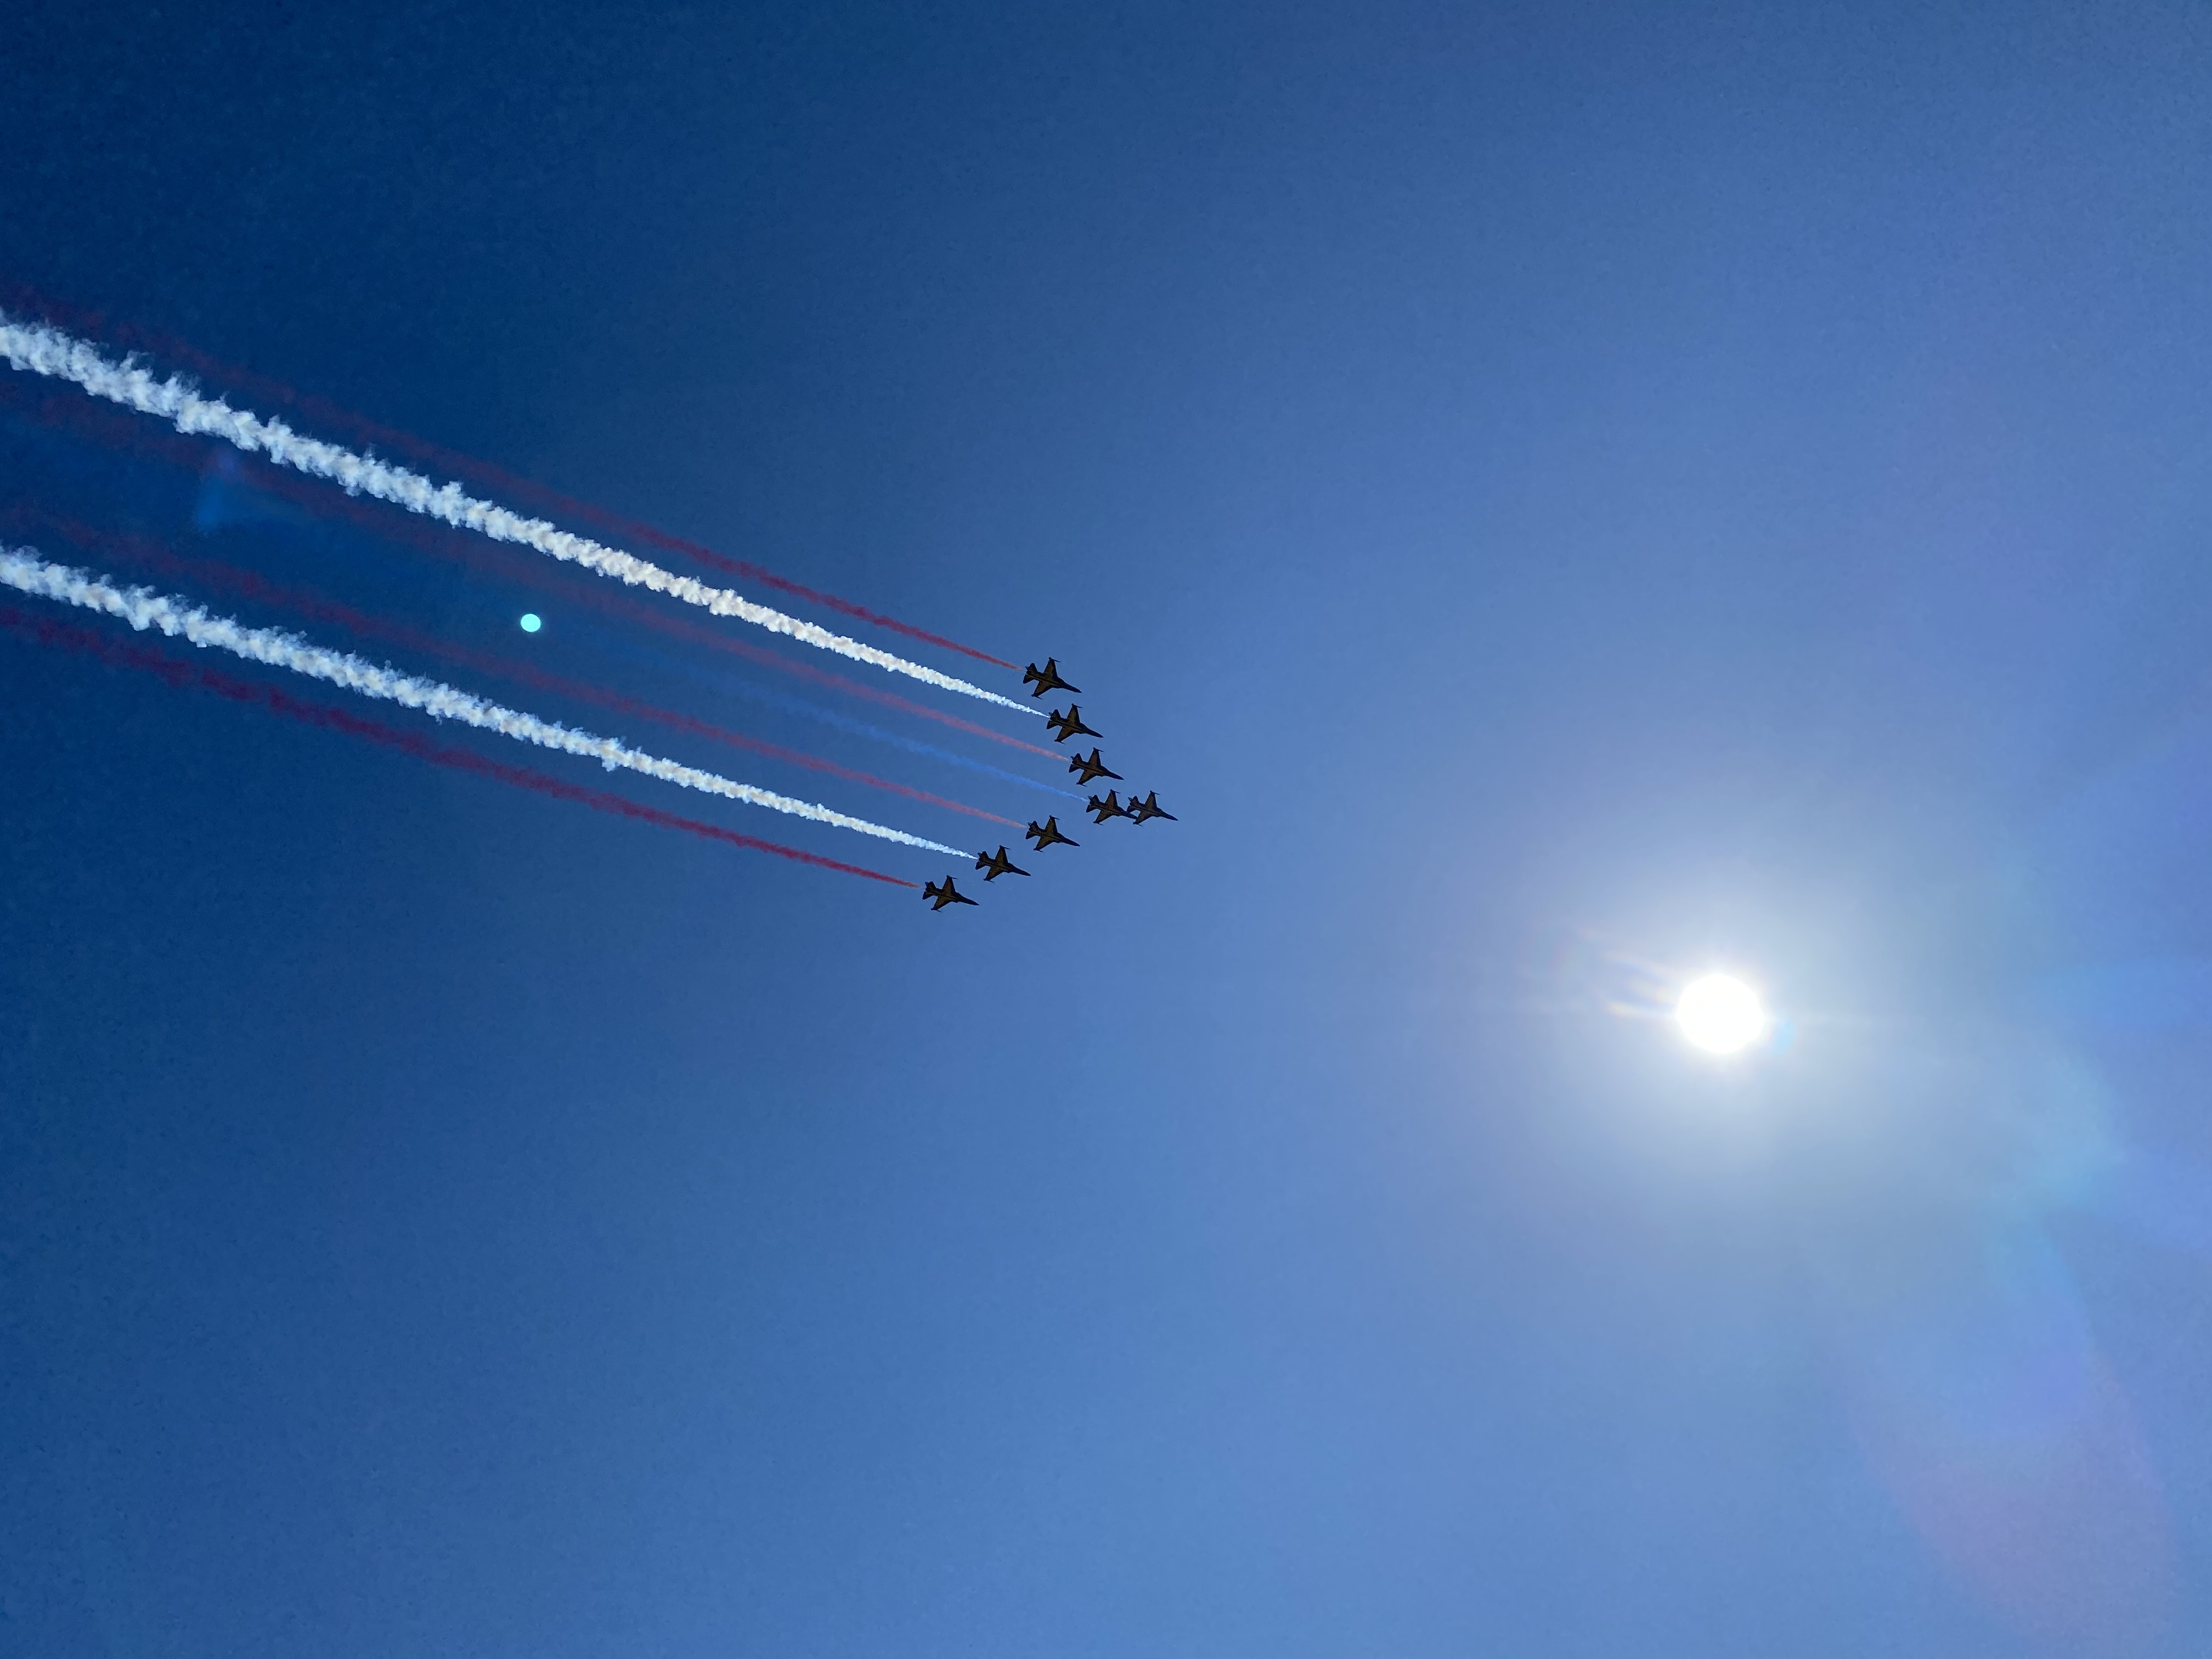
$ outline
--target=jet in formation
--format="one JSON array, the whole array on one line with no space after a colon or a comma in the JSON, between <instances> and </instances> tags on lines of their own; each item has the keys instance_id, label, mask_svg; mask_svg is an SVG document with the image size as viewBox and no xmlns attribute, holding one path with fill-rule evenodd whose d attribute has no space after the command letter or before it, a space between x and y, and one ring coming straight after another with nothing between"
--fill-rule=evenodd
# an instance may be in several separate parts
<instances>
[{"instance_id":1,"label":"jet in formation","mask_svg":"<svg viewBox=\"0 0 2212 1659\"><path fill-rule=\"evenodd\" d=\"M1042 827L1031 820L1024 833L1026 836L1033 839L1035 850L1041 852L1051 844L1080 845L1063 834L1057 825L1056 814L1048 817Z\"/></svg>"},{"instance_id":2,"label":"jet in formation","mask_svg":"<svg viewBox=\"0 0 2212 1659\"><path fill-rule=\"evenodd\" d=\"M1008 857L1006 848L1002 844L994 854L978 854L975 868L988 872L984 878L988 884L1006 874L1027 876L1029 872L1012 864Z\"/></svg>"},{"instance_id":3,"label":"jet in formation","mask_svg":"<svg viewBox=\"0 0 2212 1659\"><path fill-rule=\"evenodd\" d=\"M1072 758L1068 764L1068 770L1077 775L1079 783L1087 786L1102 777L1121 781L1121 775L1108 769L1101 760L1099 749L1095 747L1087 757L1079 755Z\"/></svg>"},{"instance_id":4,"label":"jet in formation","mask_svg":"<svg viewBox=\"0 0 2212 1659\"><path fill-rule=\"evenodd\" d=\"M1170 821L1177 821L1176 815L1165 811L1157 802L1157 790L1152 790L1140 801L1133 795L1126 812L1133 823L1140 823L1154 817L1166 818Z\"/></svg>"},{"instance_id":5,"label":"jet in formation","mask_svg":"<svg viewBox=\"0 0 2212 1659\"><path fill-rule=\"evenodd\" d=\"M1103 735L1081 722L1079 706L1073 703L1064 714L1054 709L1048 719L1048 726L1056 732L1055 742L1063 742L1073 736L1087 735L1096 738Z\"/></svg>"},{"instance_id":6,"label":"jet in formation","mask_svg":"<svg viewBox=\"0 0 2212 1659\"><path fill-rule=\"evenodd\" d=\"M1036 687L1030 695L1034 697L1041 697L1055 690L1064 689L1074 695L1079 695L1079 689L1064 679L1058 672L1056 658L1049 657L1042 671L1033 663L1028 665L1023 676L1024 684Z\"/></svg>"},{"instance_id":7,"label":"jet in formation","mask_svg":"<svg viewBox=\"0 0 2212 1659\"><path fill-rule=\"evenodd\" d=\"M1175 821L1176 817L1159 805L1156 789L1139 799L1133 793L1126 805L1111 788L1103 799L1093 793L1084 808L1101 825L1118 817L1139 824L1156 817ZM1060 674L1056 659L1048 657L1042 670L1032 662L1022 676L1036 698L1060 689L1077 695L1080 691ZM1122 781L1122 775L1106 766L1096 744L1086 757L1078 750L1069 761L1067 770L1086 787L1102 779ZM1082 722L1079 707L1072 702L1066 711L1052 710L1047 722L1059 743L1080 735L1096 738L1102 735ZM1029 822L1024 834L1038 853L1054 844L1073 847L1080 844L1060 830L1055 815L1042 823ZM994 852L976 854L975 866L988 884L1008 873L1026 877L1030 873L1012 863L1003 844ZM979 902L958 891L951 876L925 884L924 895L936 911L955 904L975 905Z\"/></svg>"}]
</instances>

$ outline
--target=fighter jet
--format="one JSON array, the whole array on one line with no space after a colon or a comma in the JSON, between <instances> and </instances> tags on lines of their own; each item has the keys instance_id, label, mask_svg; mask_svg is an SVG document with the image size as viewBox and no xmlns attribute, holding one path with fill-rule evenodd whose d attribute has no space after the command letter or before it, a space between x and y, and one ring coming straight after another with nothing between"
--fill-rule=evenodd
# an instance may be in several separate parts
<instances>
[{"instance_id":1,"label":"fighter jet","mask_svg":"<svg viewBox=\"0 0 2212 1659\"><path fill-rule=\"evenodd\" d=\"M1127 811L1133 823L1140 823L1151 818L1159 817L1178 822L1176 817L1159 806L1155 789L1141 800L1133 797Z\"/></svg>"},{"instance_id":2,"label":"fighter jet","mask_svg":"<svg viewBox=\"0 0 2212 1659\"><path fill-rule=\"evenodd\" d=\"M1079 706L1072 703L1069 709L1064 714L1060 711L1052 711L1047 725L1055 731L1055 742L1063 742L1071 737L1081 735L1103 736L1081 722L1079 715Z\"/></svg>"},{"instance_id":3,"label":"fighter jet","mask_svg":"<svg viewBox=\"0 0 2212 1659\"><path fill-rule=\"evenodd\" d=\"M1076 846L1080 844L1060 832L1054 815L1048 817L1042 828L1034 821L1030 822L1024 832L1025 836L1034 839L1035 849L1040 852L1050 845L1057 843Z\"/></svg>"},{"instance_id":4,"label":"fighter jet","mask_svg":"<svg viewBox=\"0 0 2212 1659\"><path fill-rule=\"evenodd\" d=\"M941 884L925 883L924 897L933 902L933 909L940 911L952 903L975 905L977 902L957 892L952 876L948 875Z\"/></svg>"},{"instance_id":5,"label":"fighter jet","mask_svg":"<svg viewBox=\"0 0 2212 1659\"><path fill-rule=\"evenodd\" d=\"M1109 795L1103 801L1094 794L1089 799L1085 810L1094 814L1096 823L1102 824L1111 817L1130 816L1128 810L1119 802L1116 793L1109 790Z\"/></svg>"},{"instance_id":6,"label":"fighter jet","mask_svg":"<svg viewBox=\"0 0 2212 1659\"><path fill-rule=\"evenodd\" d=\"M1061 678L1057 668L1056 658L1048 657L1045 666L1042 671L1033 663L1028 665L1023 676L1024 684L1033 684L1035 689L1030 695L1034 697L1040 697L1057 689L1065 689L1078 696L1080 690Z\"/></svg>"},{"instance_id":7,"label":"fighter jet","mask_svg":"<svg viewBox=\"0 0 2212 1659\"><path fill-rule=\"evenodd\" d=\"M1068 771L1078 775L1078 781L1085 787L1101 776L1121 781L1121 775L1113 772L1103 764L1097 747L1094 748L1088 758L1078 756L1069 760Z\"/></svg>"},{"instance_id":8,"label":"fighter jet","mask_svg":"<svg viewBox=\"0 0 2212 1659\"><path fill-rule=\"evenodd\" d=\"M1029 872L1013 865L1009 859L1006 847L1002 844L994 854L977 854L975 868L988 872L985 878L987 882L995 880L999 876L1010 873L1027 876Z\"/></svg>"}]
</instances>

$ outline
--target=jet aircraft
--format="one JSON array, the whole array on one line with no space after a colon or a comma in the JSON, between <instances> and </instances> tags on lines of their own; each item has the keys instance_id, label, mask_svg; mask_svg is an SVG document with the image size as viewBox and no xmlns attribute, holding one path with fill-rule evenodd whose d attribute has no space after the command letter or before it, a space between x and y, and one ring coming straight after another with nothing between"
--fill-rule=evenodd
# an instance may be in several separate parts
<instances>
[{"instance_id":1,"label":"jet aircraft","mask_svg":"<svg viewBox=\"0 0 2212 1659\"><path fill-rule=\"evenodd\" d=\"M1079 843L1066 836L1059 830L1055 815L1048 817L1042 828L1034 820L1029 823L1024 832L1025 836L1034 839L1035 849L1040 852L1050 845L1057 843L1077 847Z\"/></svg>"},{"instance_id":2,"label":"jet aircraft","mask_svg":"<svg viewBox=\"0 0 2212 1659\"><path fill-rule=\"evenodd\" d=\"M948 875L941 884L926 882L923 896L933 902L933 909L940 911L952 903L975 905L977 902L959 893L951 876Z\"/></svg>"},{"instance_id":3,"label":"jet aircraft","mask_svg":"<svg viewBox=\"0 0 2212 1659\"><path fill-rule=\"evenodd\" d=\"M1048 720L1048 726L1056 732L1055 742L1065 742L1068 738L1081 735L1103 736L1080 721L1079 706L1072 703L1066 714L1054 710Z\"/></svg>"},{"instance_id":4,"label":"jet aircraft","mask_svg":"<svg viewBox=\"0 0 2212 1659\"><path fill-rule=\"evenodd\" d=\"M977 854L975 868L988 872L985 878L987 882L995 880L999 876L1010 873L1027 876L1029 872L1012 864L1009 859L1006 847L1002 844L994 854Z\"/></svg>"},{"instance_id":5,"label":"jet aircraft","mask_svg":"<svg viewBox=\"0 0 2212 1659\"><path fill-rule=\"evenodd\" d=\"M1130 816L1129 811L1120 803L1115 792L1110 790L1103 801L1094 794L1089 799L1085 810L1094 814L1096 823L1102 824L1111 817Z\"/></svg>"},{"instance_id":6,"label":"jet aircraft","mask_svg":"<svg viewBox=\"0 0 2212 1659\"><path fill-rule=\"evenodd\" d=\"M1078 775L1078 781L1086 787L1101 776L1119 781L1122 775L1113 772L1103 763L1098 748L1095 747L1088 757L1076 756L1069 761L1068 771Z\"/></svg>"},{"instance_id":7,"label":"jet aircraft","mask_svg":"<svg viewBox=\"0 0 2212 1659\"><path fill-rule=\"evenodd\" d=\"M1041 697L1055 690L1063 689L1079 696L1079 690L1060 676L1055 658L1048 657L1044 668L1041 670L1033 663L1028 665L1023 676L1024 684L1034 684L1035 690L1030 694L1034 697Z\"/></svg>"},{"instance_id":8,"label":"jet aircraft","mask_svg":"<svg viewBox=\"0 0 2212 1659\"><path fill-rule=\"evenodd\" d=\"M1176 817L1159 806L1157 799L1157 790L1152 790L1146 797L1140 800L1133 796L1127 812L1133 823L1140 823L1152 817L1160 817L1177 822Z\"/></svg>"}]
</instances>

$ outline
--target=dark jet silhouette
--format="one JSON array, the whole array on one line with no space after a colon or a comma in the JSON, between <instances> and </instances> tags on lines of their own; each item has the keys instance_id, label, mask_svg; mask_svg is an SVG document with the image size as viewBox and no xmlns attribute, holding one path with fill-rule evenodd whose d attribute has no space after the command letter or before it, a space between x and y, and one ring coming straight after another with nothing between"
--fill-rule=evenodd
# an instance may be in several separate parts
<instances>
[{"instance_id":1,"label":"dark jet silhouette","mask_svg":"<svg viewBox=\"0 0 2212 1659\"><path fill-rule=\"evenodd\" d=\"M1031 820L1024 832L1025 836L1034 839L1035 850L1041 852L1051 844L1065 844L1073 847L1080 844L1060 831L1055 816L1048 817L1042 827Z\"/></svg>"},{"instance_id":2,"label":"dark jet silhouette","mask_svg":"<svg viewBox=\"0 0 2212 1659\"><path fill-rule=\"evenodd\" d=\"M1133 823L1139 823L1154 817L1166 818L1170 821L1177 821L1176 817L1159 806L1155 789L1140 801L1133 796L1127 812Z\"/></svg>"},{"instance_id":3,"label":"dark jet silhouette","mask_svg":"<svg viewBox=\"0 0 2212 1659\"><path fill-rule=\"evenodd\" d=\"M933 910L941 910L952 903L975 905L977 902L958 893L952 877L949 876L941 884L926 883L924 890L925 898L933 902Z\"/></svg>"},{"instance_id":4,"label":"dark jet silhouette","mask_svg":"<svg viewBox=\"0 0 2212 1659\"><path fill-rule=\"evenodd\" d=\"M1054 731L1056 742L1065 742L1068 738L1081 735L1090 735L1097 738L1102 735L1082 723L1079 715L1079 706L1072 703L1067 712L1053 711L1048 720L1048 726Z\"/></svg>"},{"instance_id":5,"label":"dark jet silhouette","mask_svg":"<svg viewBox=\"0 0 2212 1659\"><path fill-rule=\"evenodd\" d=\"M1054 690L1064 689L1078 696L1080 690L1061 678L1057 668L1056 658L1048 657L1042 671L1033 663L1028 665L1023 676L1024 684L1033 684L1035 688L1030 696L1039 698Z\"/></svg>"},{"instance_id":6,"label":"dark jet silhouette","mask_svg":"<svg viewBox=\"0 0 2212 1659\"><path fill-rule=\"evenodd\" d=\"M1121 775L1110 770L1103 763L1098 748L1095 747L1088 757L1078 756L1069 761L1068 771L1078 775L1078 781L1085 787L1102 777L1121 781Z\"/></svg>"},{"instance_id":7,"label":"dark jet silhouette","mask_svg":"<svg viewBox=\"0 0 2212 1659\"><path fill-rule=\"evenodd\" d=\"M1109 790L1109 795L1103 801L1094 794L1090 798L1085 810L1094 814L1096 823L1102 824L1111 817L1130 816L1128 810L1119 802L1116 793Z\"/></svg>"},{"instance_id":8,"label":"dark jet silhouette","mask_svg":"<svg viewBox=\"0 0 2212 1659\"><path fill-rule=\"evenodd\" d=\"M975 868L988 872L985 878L987 882L995 880L999 876L1010 873L1027 876L1029 872L1013 865L1009 859L1006 847L1002 844L994 854L977 854Z\"/></svg>"}]
</instances>

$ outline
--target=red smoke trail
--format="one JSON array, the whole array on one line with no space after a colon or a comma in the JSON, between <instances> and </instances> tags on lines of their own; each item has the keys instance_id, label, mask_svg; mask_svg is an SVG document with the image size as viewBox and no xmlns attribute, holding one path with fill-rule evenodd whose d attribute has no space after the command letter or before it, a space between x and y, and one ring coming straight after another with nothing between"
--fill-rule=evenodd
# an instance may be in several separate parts
<instances>
[{"instance_id":1,"label":"red smoke trail","mask_svg":"<svg viewBox=\"0 0 2212 1659\"><path fill-rule=\"evenodd\" d=\"M246 457L225 455L257 489L284 500L317 516L344 520L375 536L405 541L439 557L453 559L516 583L562 597L854 696L1036 754L1059 758L1055 751L902 696L777 654L769 648L720 632L628 598L599 582L570 583L550 561L507 550L503 545L410 514L386 511L379 505ZM76 431L110 447L155 455L190 471L203 469L208 452L197 440L65 392L42 392L28 400L40 420ZM0 386L15 392L11 377L0 376Z\"/></svg>"},{"instance_id":2,"label":"red smoke trail","mask_svg":"<svg viewBox=\"0 0 2212 1659\"><path fill-rule=\"evenodd\" d=\"M504 494L535 498L544 510L593 523L604 531L684 556L711 568L884 629L1010 670L1016 665L972 647L812 588L617 514L352 412L263 375L215 359L173 337L46 299L24 287L0 283L0 304L18 313L35 316L82 335L102 336L124 346L172 362L210 380L230 385L264 402L282 405L311 425L338 428L362 441L411 456L418 461L475 479Z\"/></svg>"},{"instance_id":3,"label":"red smoke trail","mask_svg":"<svg viewBox=\"0 0 2212 1659\"><path fill-rule=\"evenodd\" d=\"M197 664L176 661L149 647L113 640L51 617L33 616L0 604L0 629L88 654L102 661L154 673L173 687L196 686L238 702L258 706L313 726L347 732L439 764L610 812L797 861L911 889L910 881L670 813L605 791L586 788L555 776L488 759L467 750L435 744L426 738L336 708L302 702L277 687L256 684Z\"/></svg>"},{"instance_id":4,"label":"red smoke trail","mask_svg":"<svg viewBox=\"0 0 2212 1659\"><path fill-rule=\"evenodd\" d=\"M92 550L189 580L208 581L246 599L284 608L372 637L553 693L582 701L787 763L999 823L1018 827L1020 822L738 732L592 684L446 641L416 629L374 617L299 588L270 581L260 574L210 560L188 559L142 538L105 533L55 514L19 504L0 510L0 520L49 528L82 550Z\"/></svg>"}]
</instances>

